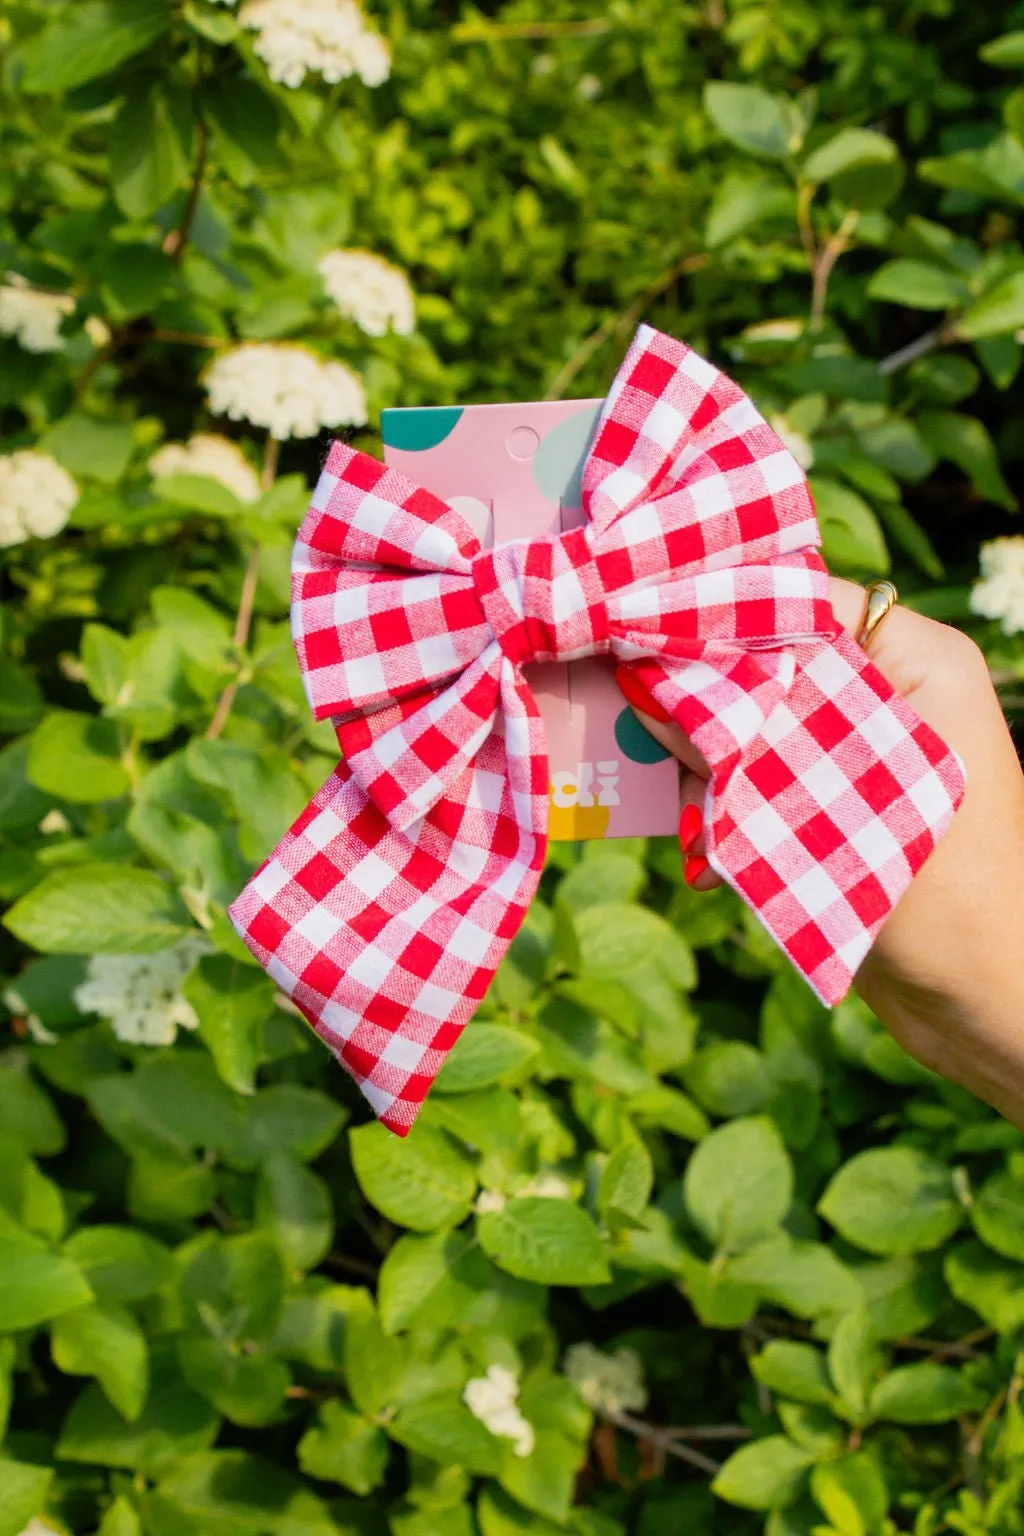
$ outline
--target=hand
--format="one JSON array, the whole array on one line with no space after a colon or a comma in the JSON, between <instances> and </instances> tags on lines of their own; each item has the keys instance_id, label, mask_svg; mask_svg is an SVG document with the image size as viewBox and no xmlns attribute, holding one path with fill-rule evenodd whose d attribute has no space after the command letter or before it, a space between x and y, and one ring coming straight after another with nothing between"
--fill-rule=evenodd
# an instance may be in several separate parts
<instances>
[{"instance_id":1,"label":"hand","mask_svg":"<svg viewBox=\"0 0 1024 1536\"><path fill-rule=\"evenodd\" d=\"M952 825L889 918L855 978L856 989L906 1050L927 1066L966 1087L1024 1128L1024 776L980 649L961 632L898 606L885 618L868 644L872 661L914 708L965 760L968 790ZM627 694L645 727L684 764L683 800L694 807L693 826L699 825L708 770L699 752L675 724L662 724L637 706L643 696L633 690ZM832 579L831 596L837 619L852 633L859 627L865 608L865 591L851 582ZM686 878L694 889L707 890L721 882L704 860L702 835L697 833L687 859Z\"/></svg>"}]
</instances>

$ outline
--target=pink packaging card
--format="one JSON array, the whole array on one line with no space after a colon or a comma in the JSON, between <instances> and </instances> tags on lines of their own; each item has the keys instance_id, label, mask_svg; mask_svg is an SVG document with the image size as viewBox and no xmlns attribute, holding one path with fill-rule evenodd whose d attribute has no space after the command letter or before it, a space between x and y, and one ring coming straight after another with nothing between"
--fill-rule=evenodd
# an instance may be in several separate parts
<instances>
[{"instance_id":1,"label":"pink packaging card","mask_svg":"<svg viewBox=\"0 0 1024 1536\"><path fill-rule=\"evenodd\" d=\"M581 469L603 401L569 401L384 410L382 427L385 461L460 510L486 544L549 535L584 523L579 494ZM623 698L605 661L587 659L566 664L537 665L527 673L547 728L550 766L550 837L559 840L674 834L680 813L678 765L640 725Z\"/></svg>"}]
</instances>

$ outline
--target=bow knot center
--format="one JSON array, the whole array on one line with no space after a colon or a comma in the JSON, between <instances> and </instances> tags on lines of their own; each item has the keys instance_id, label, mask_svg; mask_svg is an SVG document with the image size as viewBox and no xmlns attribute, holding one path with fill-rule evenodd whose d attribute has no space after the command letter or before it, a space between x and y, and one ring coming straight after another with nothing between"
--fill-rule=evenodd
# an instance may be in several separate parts
<instances>
[{"instance_id":1,"label":"bow knot center","mask_svg":"<svg viewBox=\"0 0 1024 1536\"><path fill-rule=\"evenodd\" d=\"M566 661L606 653L611 645L604 587L587 528L581 527L557 535L505 543L474 557L472 579L486 619L507 658L519 666L537 662Z\"/></svg>"}]
</instances>

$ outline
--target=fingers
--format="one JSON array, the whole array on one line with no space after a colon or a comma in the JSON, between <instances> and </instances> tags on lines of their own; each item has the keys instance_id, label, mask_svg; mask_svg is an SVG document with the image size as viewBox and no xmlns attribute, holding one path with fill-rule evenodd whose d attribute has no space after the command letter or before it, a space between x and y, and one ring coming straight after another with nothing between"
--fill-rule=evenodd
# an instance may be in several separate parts
<instances>
[{"instance_id":1,"label":"fingers","mask_svg":"<svg viewBox=\"0 0 1024 1536\"><path fill-rule=\"evenodd\" d=\"M680 841L684 857L684 876L688 885L700 893L711 890L724 883L706 861L703 817L707 786L706 778L692 772L684 774L681 785Z\"/></svg>"}]
</instances>

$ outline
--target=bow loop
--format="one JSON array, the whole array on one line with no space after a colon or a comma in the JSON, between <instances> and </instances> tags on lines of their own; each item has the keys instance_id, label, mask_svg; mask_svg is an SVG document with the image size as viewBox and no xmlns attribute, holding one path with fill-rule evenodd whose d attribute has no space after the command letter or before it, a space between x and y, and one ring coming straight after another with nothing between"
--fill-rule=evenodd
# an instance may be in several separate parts
<instances>
[{"instance_id":1,"label":"bow loop","mask_svg":"<svg viewBox=\"0 0 1024 1536\"><path fill-rule=\"evenodd\" d=\"M838 1002L886 917L952 818L965 786L959 760L879 675L833 618L809 488L800 467L736 385L680 343L642 326L612 386L581 475L586 527L485 552L459 512L399 474L339 444L333 446L295 548L292 628L310 703L318 718L335 717L345 760L232 905L231 917L247 945L350 1070L384 1123L405 1135L443 1061L487 987L536 890L545 857L550 777L544 727L524 667L610 652L630 666L701 752L710 770L703 826L708 859L754 911L826 1004Z\"/></svg>"}]
</instances>

